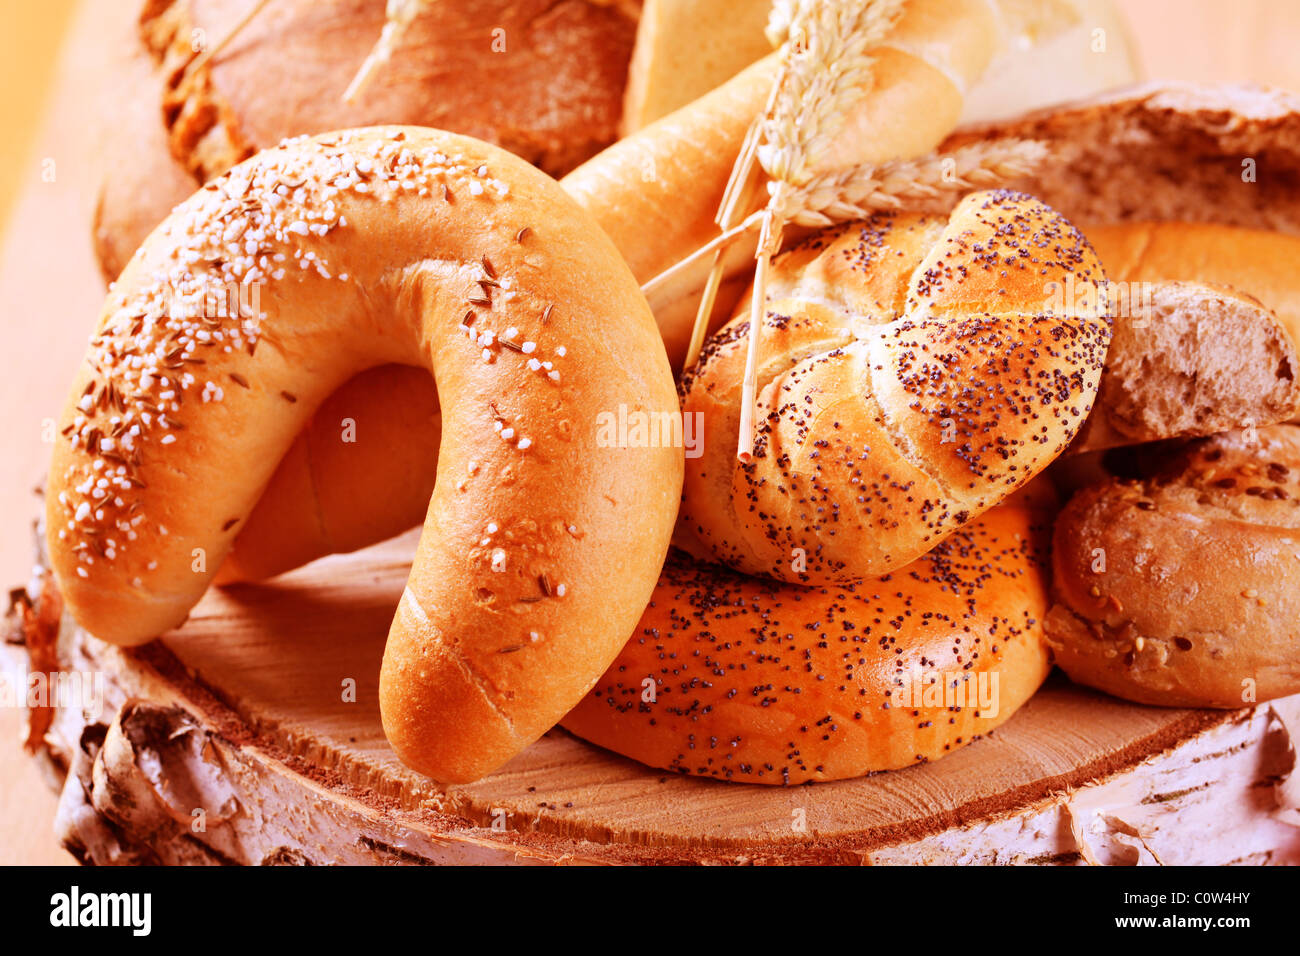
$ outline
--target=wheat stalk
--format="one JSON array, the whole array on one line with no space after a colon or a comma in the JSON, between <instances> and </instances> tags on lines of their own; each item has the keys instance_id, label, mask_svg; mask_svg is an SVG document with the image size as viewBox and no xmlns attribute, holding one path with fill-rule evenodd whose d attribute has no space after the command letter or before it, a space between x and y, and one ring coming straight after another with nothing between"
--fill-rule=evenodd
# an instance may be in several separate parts
<instances>
[{"instance_id":1,"label":"wheat stalk","mask_svg":"<svg viewBox=\"0 0 1300 956\"><path fill-rule=\"evenodd\" d=\"M789 197L786 211L789 225L817 228L864 219L880 211L948 212L962 196L972 191L1002 187L1033 173L1047 156L1046 146L1038 141L1007 138L971 144L948 153L933 153L911 160L893 161L878 165L865 164L815 177ZM759 229L766 211L761 209L698 248L644 284L641 289L648 298L697 265L706 256L719 254L744 234Z\"/></svg>"},{"instance_id":2,"label":"wheat stalk","mask_svg":"<svg viewBox=\"0 0 1300 956\"><path fill-rule=\"evenodd\" d=\"M724 236L735 234L745 210L749 208L758 185L757 151L760 140L760 125L757 118L748 128L727 182L715 220ZM690 368L698 359L723 275L725 246L725 242L717 247L698 306L686 357L685 367ZM775 83L770 91L763 115L773 108L778 91Z\"/></svg>"},{"instance_id":3,"label":"wheat stalk","mask_svg":"<svg viewBox=\"0 0 1300 956\"><path fill-rule=\"evenodd\" d=\"M880 45L902 14L906 0L787 0L774 6L768 27L769 36L783 39L781 63L773 106L760 121L762 143L758 149L758 160L771 178L798 186L810 177L816 160L834 141L846 117L872 90L874 59L869 52Z\"/></svg>"},{"instance_id":4,"label":"wheat stalk","mask_svg":"<svg viewBox=\"0 0 1300 956\"><path fill-rule=\"evenodd\" d=\"M725 235L736 230L745 214L754 183L756 162L775 180L793 182L808 177L813 156L838 133L843 116L871 89L872 58L866 53L883 39L902 12L906 0L774 0L766 31L769 42L781 49L780 66L765 109L751 126L732 171L716 221ZM698 310L686 358L687 367L697 361L722 276L723 262L721 248L715 254ZM781 230L778 216L783 194L770 195L768 206L774 213L764 233L778 243Z\"/></svg>"},{"instance_id":5,"label":"wheat stalk","mask_svg":"<svg viewBox=\"0 0 1300 956\"><path fill-rule=\"evenodd\" d=\"M752 459L758 355L766 301L766 281L771 259L779 247L788 208L796 191L814 176L816 159L830 146L841 129L844 119L872 89L874 59L868 52L880 45L902 14L906 0L785 0L775 5L768 26L769 37L782 37L781 62L772 103L759 122L760 132L756 158L773 181L760 232L752 300L737 454L742 462Z\"/></svg>"},{"instance_id":6,"label":"wheat stalk","mask_svg":"<svg viewBox=\"0 0 1300 956\"><path fill-rule=\"evenodd\" d=\"M1032 140L1007 139L969 144L946 154L934 153L912 160L893 161L876 166L866 165L815 176L788 196L788 221L799 226L819 227L866 218L875 212L905 209L920 211L947 211L962 195L976 190L992 188L1020 179L1035 170L1047 155L1045 144Z\"/></svg>"}]
</instances>

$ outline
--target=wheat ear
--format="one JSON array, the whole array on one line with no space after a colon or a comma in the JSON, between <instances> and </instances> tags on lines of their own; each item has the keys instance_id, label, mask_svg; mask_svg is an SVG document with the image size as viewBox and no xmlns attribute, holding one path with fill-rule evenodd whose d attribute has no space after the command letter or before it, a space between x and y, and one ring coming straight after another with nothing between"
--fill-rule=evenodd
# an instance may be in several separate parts
<instances>
[{"instance_id":1,"label":"wheat ear","mask_svg":"<svg viewBox=\"0 0 1300 956\"><path fill-rule=\"evenodd\" d=\"M1033 140L1004 139L970 144L945 154L934 153L912 160L893 161L876 166L861 166L816 176L797 189L791 198L789 221L802 226L823 227L836 223L866 218L876 212L906 209L920 211L947 211L960 196L971 191L996 187L1027 176L1039 166L1048 153L1044 144Z\"/></svg>"},{"instance_id":2,"label":"wheat ear","mask_svg":"<svg viewBox=\"0 0 1300 956\"><path fill-rule=\"evenodd\" d=\"M783 37L781 63L772 104L761 119L757 159L773 180L758 249L742 398L741 422L737 442L737 456L743 461L751 460L754 444L754 412L757 396L757 370L762 326L766 312L766 277L797 189L813 178L818 157L830 146L842 128L843 120L873 88L873 57L868 52L880 45L902 14L906 0L785 0L775 5L768 26L769 37Z\"/></svg>"}]
</instances>

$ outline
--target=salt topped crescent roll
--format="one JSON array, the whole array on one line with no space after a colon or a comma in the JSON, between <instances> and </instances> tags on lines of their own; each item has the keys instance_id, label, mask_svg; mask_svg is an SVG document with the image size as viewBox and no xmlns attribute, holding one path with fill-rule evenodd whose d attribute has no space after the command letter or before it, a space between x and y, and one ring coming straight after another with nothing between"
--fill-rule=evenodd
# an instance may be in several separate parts
<instances>
[{"instance_id":1,"label":"salt topped crescent roll","mask_svg":"<svg viewBox=\"0 0 1300 956\"><path fill-rule=\"evenodd\" d=\"M419 771L448 782L478 779L545 732L580 698L617 652L645 604L663 561L680 493L681 449L608 447L597 437L598 414L621 407L667 417L677 412L672 375L644 298L612 243L552 179L505 151L470 138L414 127L378 127L294 141L254 156L177 208L141 248L109 295L64 415L49 475L46 506L49 557L68 607L87 631L116 644L138 644L181 624L206 588L280 462L322 402L352 375L389 362L422 366L437 382L444 430L421 542L386 645L379 691L385 730L400 758ZM240 290L240 309L231 316L216 308L233 286ZM244 313L244 292L260 292Z\"/></svg>"}]
</instances>

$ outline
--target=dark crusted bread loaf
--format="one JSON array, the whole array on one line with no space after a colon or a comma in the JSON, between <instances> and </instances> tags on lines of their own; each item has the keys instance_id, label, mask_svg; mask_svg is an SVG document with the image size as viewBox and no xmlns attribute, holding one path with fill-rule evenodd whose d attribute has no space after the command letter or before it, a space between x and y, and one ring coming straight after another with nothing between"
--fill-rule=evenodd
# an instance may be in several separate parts
<instances>
[{"instance_id":1,"label":"dark crusted bread loaf","mask_svg":"<svg viewBox=\"0 0 1300 956\"><path fill-rule=\"evenodd\" d=\"M1087 233L1093 225L1148 221L1179 221L1209 223L1300 234L1300 97L1284 91L1248 85L1204 86L1162 83L1119 92L1001 122L968 127L951 136L942 148L949 149L979 140L1008 136L1036 139L1048 145L1048 158L1032 174L1008 184L1048 202Z\"/></svg>"},{"instance_id":2,"label":"dark crusted bread loaf","mask_svg":"<svg viewBox=\"0 0 1300 956\"><path fill-rule=\"evenodd\" d=\"M201 55L229 35L254 5L248 0L147 0L138 6L138 27L123 53L124 69L104 81L120 85L125 115L114 115L102 151L104 173L95 231L97 253L106 278L114 279L147 232L194 189L260 150L291 136L383 123L429 126L470 135L504 147L554 175L565 173L616 139L628 66L637 25L635 4L583 0L445 0L423 5L405 30L396 53L351 104L342 96L385 26L385 0L276 0L255 16L222 51L205 60ZM188 185L178 188L169 164L187 173Z\"/></svg>"},{"instance_id":3,"label":"dark crusted bread loaf","mask_svg":"<svg viewBox=\"0 0 1300 956\"><path fill-rule=\"evenodd\" d=\"M1286 424L1235 432L1193 442L1149 477L1135 480L1111 479L1078 492L1059 516L1054 532L1054 602L1045 628L1057 663L1075 680L1131 700L1171 706L1236 707L1300 691L1300 475L1300 426Z\"/></svg>"}]
</instances>

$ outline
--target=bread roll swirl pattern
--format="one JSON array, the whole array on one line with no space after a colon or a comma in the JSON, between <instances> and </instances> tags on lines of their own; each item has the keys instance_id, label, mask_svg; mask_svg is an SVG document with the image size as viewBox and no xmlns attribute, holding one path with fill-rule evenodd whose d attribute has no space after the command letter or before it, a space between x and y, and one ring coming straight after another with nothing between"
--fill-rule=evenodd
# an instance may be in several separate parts
<instances>
[{"instance_id":1,"label":"bread roll swirl pattern","mask_svg":"<svg viewBox=\"0 0 1300 956\"><path fill-rule=\"evenodd\" d=\"M1109 317L1052 301L1059 290L1090 291L1094 308L1103 268L1083 236L1050 208L1022 194L990 191L963 199L948 221L916 215L885 216L819 233L774 262L758 380L757 442L752 462L737 462L730 449L738 426L748 306L707 345L699 363L682 379L683 412L702 416L705 451L688 465L677 539L691 553L751 573L805 583L847 582L881 574L907 564L1035 476L1067 446L1092 408L1110 336Z\"/></svg>"},{"instance_id":2,"label":"bread roll swirl pattern","mask_svg":"<svg viewBox=\"0 0 1300 956\"><path fill-rule=\"evenodd\" d=\"M53 568L75 617L94 634L120 644L140 643L180 623L204 591L282 456L326 397L356 373L387 362L422 366L436 376L443 421L438 480L399 615L389 635L380 687L385 727L400 757L424 772L449 782L477 778L531 742L576 702L613 657L645 605L667 548L682 470L679 449L602 448L597 439L597 415L620 404L659 415L677 411L671 374L647 304L611 242L553 180L502 150L464 137L411 127L381 127L289 142L254 157L180 206L145 243L113 289L77 379L49 476L47 528ZM233 318L211 314L207 300L224 295L230 283L261 290L257 309Z\"/></svg>"}]
</instances>

